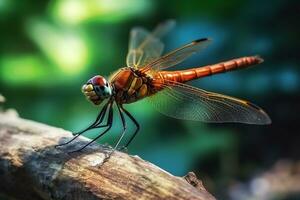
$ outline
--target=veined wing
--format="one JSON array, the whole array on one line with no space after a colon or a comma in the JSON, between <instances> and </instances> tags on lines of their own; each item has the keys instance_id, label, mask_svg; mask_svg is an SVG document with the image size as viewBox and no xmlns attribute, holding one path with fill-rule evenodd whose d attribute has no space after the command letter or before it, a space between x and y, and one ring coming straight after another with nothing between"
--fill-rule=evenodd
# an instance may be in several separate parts
<instances>
[{"instance_id":1,"label":"veined wing","mask_svg":"<svg viewBox=\"0 0 300 200\"><path fill-rule=\"evenodd\" d=\"M138 27L132 29L130 33L129 45L129 49L126 60L127 64L127 66L136 68L141 66L145 66L147 64L160 57L163 51L164 45L160 40L159 38L166 34L169 30L175 26L175 21L171 20L169 20L164 23L160 24L154 29L152 33L150 33L146 30L142 28Z\"/></svg>"},{"instance_id":2,"label":"veined wing","mask_svg":"<svg viewBox=\"0 0 300 200\"><path fill-rule=\"evenodd\" d=\"M207 38L203 38L194 41L175 50L167 54L147 65L143 70L145 72L149 70L156 70L154 71L165 69L176 65L182 62L189 57L200 50L203 49L208 46L208 45L211 41L211 40Z\"/></svg>"},{"instance_id":3,"label":"veined wing","mask_svg":"<svg viewBox=\"0 0 300 200\"><path fill-rule=\"evenodd\" d=\"M205 91L185 84L171 81L165 81L162 90L148 98L152 105L160 112L168 116L180 119L208 122L235 122L251 124L267 124L271 123L271 120L267 114L259 107L247 101L228 96ZM160 83L158 87L162 87Z\"/></svg>"}]
</instances>

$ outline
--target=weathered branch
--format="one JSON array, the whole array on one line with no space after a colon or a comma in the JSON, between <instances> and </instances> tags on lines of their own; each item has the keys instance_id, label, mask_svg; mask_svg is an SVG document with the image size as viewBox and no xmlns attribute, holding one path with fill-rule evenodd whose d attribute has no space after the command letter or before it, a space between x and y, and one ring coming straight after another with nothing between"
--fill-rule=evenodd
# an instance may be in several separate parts
<instances>
[{"instance_id":1,"label":"weathered branch","mask_svg":"<svg viewBox=\"0 0 300 200\"><path fill-rule=\"evenodd\" d=\"M197 180L193 173L189 173L186 177L182 178L173 176L154 165L136 156L132 156L118 151L114 152L108 161L101 165L105 156L110 150L96 144L89 147L82 152L70 155L65 152L79 148L88 141L84 138L80 138L71 145L61 149L55 149L53 146L71 137L71 133L62 129L52 127L35 122L18 118L17 116L7 114L0 114L0 197L15 199L86 199L84 200L94 199L193 199L197 200L214 199L204 188L199 180Z\"/></svg>"}]
</instances>

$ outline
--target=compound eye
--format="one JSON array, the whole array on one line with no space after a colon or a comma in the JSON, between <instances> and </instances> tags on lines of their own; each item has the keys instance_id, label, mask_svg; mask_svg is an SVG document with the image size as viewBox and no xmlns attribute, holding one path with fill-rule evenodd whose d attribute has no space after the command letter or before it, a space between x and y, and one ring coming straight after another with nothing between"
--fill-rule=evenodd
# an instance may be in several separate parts
<instances>
[{"instance_id":1,"label":"compound eye","mask_svg":"<svg viewBox=\"0 0 300 200\"><path fill-rule=\"evenodd\" d=\"M105 87L108 87L108 83L104 84L107 86Z\"/></svg>"},{"instance_id":2,"label":"compound eye","mask_svg":"<svg viewBox=\"0 0 300 200\"><path fill-rule=\"evenodd\" d=\"M95 87L95 90L99 92L99 88L97 87Z\"/></svg>"},{"instance_id":3,"label":"compound eye","mask_svg":"<svg viewBox=\"0 0 300 200\"><path fill-rule=\"evenodd\" d=\"M103 92L104 89L104 86L100 86L100 88Z\"/></svg>"}]
</instances>

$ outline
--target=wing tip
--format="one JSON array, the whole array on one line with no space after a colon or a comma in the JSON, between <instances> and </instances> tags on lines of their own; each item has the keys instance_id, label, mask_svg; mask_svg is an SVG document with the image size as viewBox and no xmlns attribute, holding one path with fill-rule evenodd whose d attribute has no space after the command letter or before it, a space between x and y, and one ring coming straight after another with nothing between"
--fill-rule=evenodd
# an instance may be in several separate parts
<instances>
[{"instance_id":1,"label":"wing tip","mask_svg":"<svg viewBox=\"0 0 300 200\"><path fill-rule=\"evenodd\" d=\"M272 124L272 121L268 114L263 110L261 108L261 112L264 114L264 118L265 118L262 124L263 125L267 125Z\"/></svg>"},{"instance_id":2,"label":"wing tip","mask_svg":"<svg viewBox=\"0 0 300 200\"><path fill-rule=\"evenodd\" d=\"M207 41L212 41L212 39L210 38L202 38L195 40L192 42L197 43Z\"/></svg>"},{"instance_id":3,"label":"wing tip","mask_svg":"<svg viewBox=\"0 0 300 200\"><path fill-rule=\"evenodd\" d=\"M263 109L256 105L248 101L245 101L245 103L258 111L259 111L259 112L262 116L257 118L256 122L253 124L266 125L271 124L272 122L271 118L269 116Z\"/></svg>"},{"instance_id":4,"label":"wing tip","mask_svg":"<svg viewBox=\"0 0 300 200\"><path fill-rule=\"evenodd\" d=\"M257 119L255 123L252 124L263 125L268 125L272 124L272 120L271 119L268 115L269 114L265 113L262 109L261 111L263 116L262 117Z\"/></svg>"},{"instance_id":5,"label":"wing tip","mask_svg":"<svg viewBox=\"0 0 300 200\"><path fill-rule=\"evenodd\" d=\"M267 122L266 120L265 125L273 124L272 123L272 121L270 117L268 115Z\"/></svg>"}]
</instances>

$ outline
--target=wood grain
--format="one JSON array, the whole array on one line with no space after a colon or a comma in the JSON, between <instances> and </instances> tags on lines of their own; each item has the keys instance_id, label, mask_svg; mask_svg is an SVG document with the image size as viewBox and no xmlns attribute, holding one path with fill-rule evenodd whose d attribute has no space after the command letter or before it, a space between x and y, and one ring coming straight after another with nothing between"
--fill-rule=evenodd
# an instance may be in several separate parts
<instances>
[{"instance_id":1,"label":"wood grain","mask_svg":"<svg viewBox=\"0 0 300 200\"><path fill-rule=\"evenodd\" d=\"M31 121L20 118L14 114L2 113L0 118L0 196L6 199L21 199L25 200L44 199L62 199L66 200L70 199L75 200L83 199L87 200L96 199L179 199L211 200L215 198L205 190L201 182L196 178L194 174L189 174L184 178L174 176L149 162L143 160L137 156L131 156L125 153L117 151L113 153L107 162L102 163L106 156L111 150L96 144L90 146L84 151L70 155L65 152L77 149L88 141L86 138L80 138L71 145L66 146L65 148L55 149L53 146L59 143L65 141L71 137L71 133L62 129Z\"/></svg>"}]
</instances>

